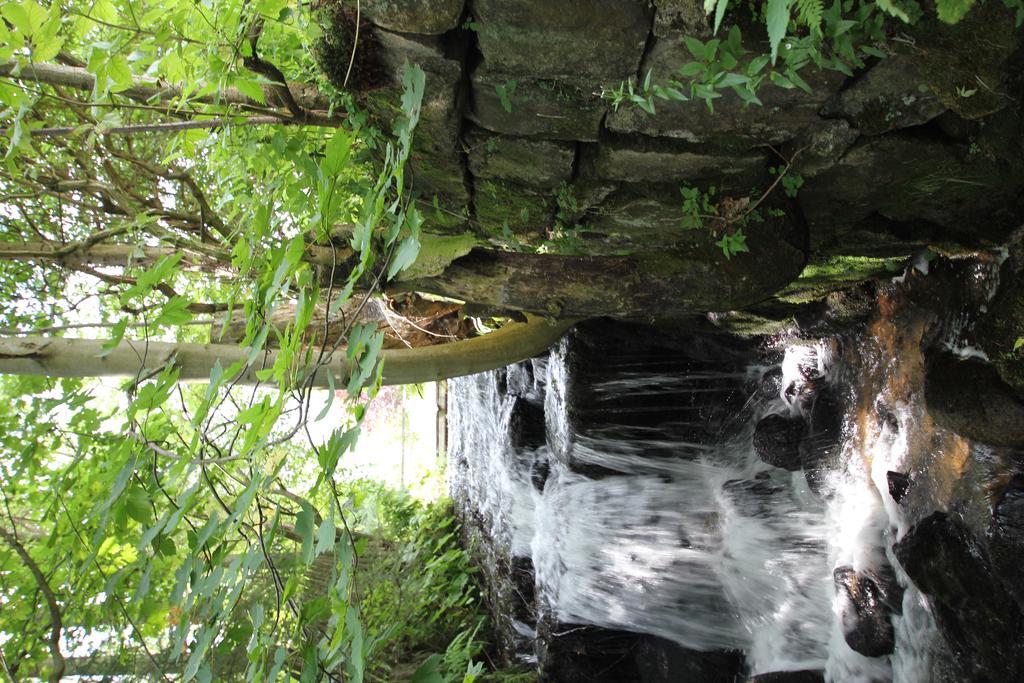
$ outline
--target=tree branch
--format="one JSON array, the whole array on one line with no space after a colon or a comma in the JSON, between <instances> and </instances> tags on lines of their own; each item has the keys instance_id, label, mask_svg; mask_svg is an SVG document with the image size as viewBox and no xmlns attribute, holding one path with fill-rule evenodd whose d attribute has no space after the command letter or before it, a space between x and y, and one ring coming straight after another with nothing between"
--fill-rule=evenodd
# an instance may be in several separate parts
<instances>
[{"instance_id":1,"label":"tree branch","mask_svg":"<svg viewBox=\"0 0 1024 683\"><path fill-rule=\"evenodd\" d=\"M53 660L53 670L50 676L50 681L57 682L63 677L66 665L65 660L60 648L60 641L62 629L62 618L57 599L43 572L24 547L12 533L0 526L0 536L19 556L33 575L38 586L43 595L49 610L51 627L49 646Z\"/></svg>"},{"instance_id":2,"label":"tree branch","mask_svg":"<svg viewBox=\"0 0 1024 683\"><path fill-rule=\"evenodd\" d=\"M5 77L92 92L96 77L84 68L45 63L19 65L15 60L0 64L0 77ZM296 105L306 111L301 124L336 127L345 119L344 114L326 115L331 103L315 87L301 83L284 83ZM295 115L291 110L286 114L272 110L232 87L197 97L192 101L213 105L236 105L256 111L264 111L281 119L287 119ZM160 101L169 103L181 99L184 90L178 85L156 85L135 77L132 87L117 94L142 102ZM201 83L193 91L203 90Z\"/></svg>"}]
</instances>

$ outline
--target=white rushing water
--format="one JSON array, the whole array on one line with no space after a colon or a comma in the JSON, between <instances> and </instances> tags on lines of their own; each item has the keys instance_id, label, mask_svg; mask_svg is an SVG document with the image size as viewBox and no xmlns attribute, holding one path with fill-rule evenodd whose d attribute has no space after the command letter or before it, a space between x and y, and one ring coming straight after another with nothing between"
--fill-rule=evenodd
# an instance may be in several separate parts
<instances>
[{"instance_id":1,"label":"white rushing water","mask_svg":"<svg viewBox=\"0 0 1024 683\"><path fill-rule=\"evenodd\" d=\"M932 680L930 650L935 628L920 594L910 586L903 595L903 616L895 618L896 655L869 659L851 650L842 636L842 603L832 580L835 567L871 574L892 564L901 585L908 586L888 548L909 526L903 511L888 494L887 471L904 471L907 433L918 416L904 405L858 440L852 438L852 418L846 414L840 441L827 474L812 491L802 471L790 472L762 463L751 446L754 427L765 415L807 416L814 393L834 379L834 348L826 344L796 344L784 350L776 392L765 392L757 380L772 368L756 367L746 372L651 373L615 365L589 389L594 403L611 406L601 425L579 429L573 406L566 405L570 381L564 341L547 363L535 361L535 379L525 387L517 377L519 397L501 393L497 372L450 382L450 414L453 496L482 517L484 527L514 555L532 557L539 599L565 624L584 624L660 636L696 650L742 649L752 673L809 669L825 670L827 681L896 681L914 683ZM689 425L702 418L684 398L688 392L714 391L717 380L748 394L714 439L690 438ZM514 453L507 443L508 420L516 401L544 402L548 444ZM616 424L613 407L639 402L652 411L669 414L679 401L678 425ZM549 470L546 479L535 477L539 463Z\"/></svg>"}]
</instances>

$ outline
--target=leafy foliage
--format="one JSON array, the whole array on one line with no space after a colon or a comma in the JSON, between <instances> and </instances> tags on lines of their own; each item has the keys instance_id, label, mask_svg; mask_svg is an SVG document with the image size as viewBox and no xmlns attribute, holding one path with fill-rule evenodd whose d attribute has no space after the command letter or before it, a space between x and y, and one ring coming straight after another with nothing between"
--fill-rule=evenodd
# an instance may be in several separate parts
<instances>
[{"instance_id":1,"label":"leafy foliage","mask_svg":"<svg viewBox=\"0 0 1024 683\"><path fill-rule=\"evenodd\" d=\"M308 48L318 36L307 15L278 0L213 2L119 0L43 5L33 0L4 3L0 25L0 117L8 134L0 180L4 261L0 266L1 314L6 334L77 334L90 328L108 331L107 351L128 340L145 360L153 340L209 341L212 313L243 312L245 359L230 367L214 366L206 386L180 386L174 357L161 359L119 385L38 378L0 378L0 475L5 481L0 519L0 665L13 677L58 677L92 668L97 675L189 680L365 680L384 634L366 628L357 567L365 547L347 522L358 513L339 489L337 476L381 381L381 332L347 319L334 339L310 323L318 305L335 318L347 307L364 307L373 293L416 261L424 219L409 202L404 173L426 81L419 67L405 68L398 121L388 137L380 136L352 104L319 78ZM330 436L313 440L312 380L334 352L352 367ZM282 327L271 323L276 308L293 305L295 317ZM245 391L234 384L244 372L254 372L263 385ZM272 342L279 349L271 364L265 351ZM279 81L315 81L292 89Z\"/></svg>"},{"instance_id":2,"label":"leafy foliage","mask_svg":"<svg viewBox=\"0 0 1024 683\"><path fill-rule=\"evenodd\" d=\"M731 26L725 40L717 36L727 12L739 12L746 4L735 0L704 0L705 13L714 14L713 26L716 36L705 42L688 35L682 39L693 60L680 66L674 73L656 79L649 70L642 82L625 81L617 88L605 88L601 95L617 109L624 104L636 106L649 114L656 114L656 100L683 102L695 99L702 100L713 112L715 100L727 89L740 97L744 106L763 104L757 93L766 84L785 89L798 88L810 93L810 87L800 73L810 67L836 71L848 76L864 66L868 58L884 58L888 55L884 25L887 14L906 23L916 23L925 15L918 0L835 0L826 7L825 0L767 0L755 15L764 24L770 49L764 55L745 49L739 24ZM936 9L939 19L950 24L959 22L975 4L975 0L938 0ZM1006 6L1015 10L1017 26L1024 24L1024 2L1020 0L1002 0Z\"/></svg>"}]
</instances>

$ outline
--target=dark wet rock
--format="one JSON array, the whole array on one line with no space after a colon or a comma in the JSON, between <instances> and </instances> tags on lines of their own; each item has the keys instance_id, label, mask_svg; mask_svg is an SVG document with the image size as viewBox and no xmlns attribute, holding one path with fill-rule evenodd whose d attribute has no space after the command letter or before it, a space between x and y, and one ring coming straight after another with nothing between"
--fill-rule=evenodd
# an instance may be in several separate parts
<instances>
[{"instance_id":1,"label":"dark wet rock","mask_svg":"<svg viewBox=\"0 0 1024 683\"><path fill-rule=\"evenodd\" d=\"M802 417L793 417L775 414L767 416L758 422L753 435L753 446L756 454L763 461L771 465L795 472L802 467L799 446L807 427Z\"/></svg>"},{"instance_id":2,"label":"dark wet rock","mask_svg":"<svg viewBox=\"0 0 1024 683\"><path fill-rule=\"evenodd\" d=\"M929 88L922 72L922 62L914 55L896 55L889 58L881 60L865 74L823 107L822 113L826 116L843 118L865 135L878 135L894 130L922 124L934 119L946 111L946 107Z\"/></svg>"},{"instance_id":3,"label":"dark wet rock","mask_svg":"<svg viewBox=\"0 0 1024 683\"><path fill-rule=\"evenodd\" d=\"M396 32L423 34L439 34L444 33L456 27L463 11L464 0L362 0L361 11L376 25Z\"/></svg>"},{"instance_id":4,"label":"dark wet rock","mask_svg":"<svg viewBox=\"0 0 1024 683\"><path fill-rule=\"evenodd\" d=\"M536 647L539 680L549 683L619 683L639 680L633 654L642 635L586 625L559 623L550 615L546 614L538 620Z\"/></svg>"},{"instance_id":5,"label":"dark wet rock","mask_svg":"<svg viewBox=\"0 0 1024 683\"><path fill-rule=\"evenodd\" d=\"M1020 609L1024 612L1024 474L1016 474L1001 492L994 506L992 517L987 530L987 540L993 568L1005 587L1015 599Z\"/></svg>"},{"instance_id":6,"label":"dark wet rock","mask_svg":"<svg viewBox=\"0 0 1024 683\"><path fill-rule=\"evenodd\" d=\"M508 181L539 189L552 189L571 178L576 147L568 143L520 138L494 134L480 129L476 129L467 134L468 160L470 172L478 178Z\"/></svg>"},{"instance_id":7,"label":"dark wet rock","mask_svg":"<svg viewBox=\"0 0 1024 683\"><path fill-rule=\"evenodd\" d=\"M536 595L534 565L530 557L516 556L512 558L509 574L514 595L513 601L515 610L513 616L517 619L526 623L534 623L537 617L536 610Z\"/></svg>"},{"instance_id":8,"label":"dark wet rock","mask_svg":"<svg viewBox=\"0 0 1024 683\"><path fill-rule=\"evenodd\" d=\"M861 133L844 119L822 119L811 124L805 131L796 147L803 150L794 160L794 170L806 178L814 177L837 164L847 150L852 146Z\"/></svg>"},{"instance_id":9,"label":"dark wet rock","mask_svg":"<svg viewBox=\"0 0 1024 683\"><path fill-rule=\"evenodd\" d=\"M925 394L929 412L937 423L967 438L995 446L1012 446L1024 444L1024 404L1013 390L1003 382L992 365L976 359L962 359L949 353L941 353L930 359L927 370Z\"/></svg>"},{"instance_id":10,"label":"dark wet rock","mask_svg":"<svg viewBox=\"0 0 1024 683\"><path fill-rule=\"evenodd\" d=\"M824 672L819 670L799 670L797 671L779 671L762 673L752 676L747 679L747 683L825 683Z\"/></svg>"},{"instance_id":11,"label":"dark wet rock","mask_svg":"<svg viewBox=\"0 0 1024 683\"><path fill-rule=\"evenodd\" d=\"M651 115L634 106L625 105L608 115L607 128L616 133L640 133L647 136L674 138L696 143L710 142L739 148L787 142L818 121L818 110L841 86L845 78L836 72L805 69L801 74L812 88L810 95L798 89L787 90L768 86L758 92L764 106L744 107L740 97L727 90L714 103L714 112L709 111L704 101L696 98L686 102L672 102L656 101L656 114ZM693 60L678 33L655 39L640 68L640 73L646 74L650 70L655 83L671 78L680 66Z\"/></svg>"},{"instance_id":12,"label":"dark wet rock","mask_svg":"<svg viewBox=\"0 0 1024 683\"><path fill-rule=\"evenodd\" d=\"M847 151L834 166L806 180L798 197L811 231L811 246L815 251L850 256L899 256L930 243L945 242L971 248L1000 245L1024 217L1019 196L1024 183L1019 161L971 153L969 147L906 132L866 138Z\"/></svg>"},{"instance_id":13,"label":"dark wet rock","mask_svg":"<svg viewBox=\"0 0 1024 683\"><path fill-rule=\"evenodd\" d=\"M978 343L989 358L1004 381L1019 392L1024 392L1024 353L1014 349L1017 339L1024 335L1024 279L1020 272L1020 245L1014 245L1014 257L1003 266L1000 273L1000 286L988 306L989 312L980 322L977 328Z\"/></svg>"},{"instance_id":14,"label":"dark wet rock","mask_svg":"<svg viewBox=\"0 0 1024 683\"><path fill-rule=\"evenodd\" d=\"M500 395L505 395L508 391L508 378L509 370L516 366L509 366L509 368L501 368L494 371L497 393Z\"/></svg>"},{"instance_id":15,"label":"dark wet rock","mask_svg":"<svg viewBox=\"0 0 1024 683\"><path fill-rule=\"evenodd\" d=\"M510 74L488 69L486 65L481 65L472 72L471 106L469 116L477 124L491 131L520 136L533 136L557 140L596 141L606 109L605 104L593 88L583 86L578 79L540 78L525 78L519 74ZM499 88L505 92L505 99L500 95Z\"/></svg>"},{"instance_id":16,"label":"dark wet rock","mask_svg":"<svg viewBox=\"0 0 1024 683\"><path fill-rule=\"evenodd\" d=\"M731 480L724 483L722 487L723 492L737 509L745 517L763 518L770 517L777 506L777 497L786 495L788 490L785 486L768 479L755 479L751 480Z\"/></svg>"},{"instance_id":17,"label":"dark wet rock","mask_svg":"<svg viewBox=\"0 0 1024 683\"><path fill-rule=\"evenodd\" d=\"M770 465L794 472L803 467L800 455L800 442L807 430L807 426L802 418L779 415L770 415L760 421L754 431L754 451L760 459Z\"/></svg>"},{"instance_id":18,"label":"dark wet rock","mask_svg":"<svg viewBox=\"0 0 1024 683\"><path fill-rule=\"evenodd\" d=\"M634 650L634 654L638 675L638 681L645 683L677 683L681 681L696 683L733 683L744 672L745 664L743 653L739 651L717 651L703 652L689 649L671 641L653 636L645 636L640 639Z\"/></svg>"},{"instance_id":19,"label":"dark wet rock","mask_svg":"<svg viewBox=\"0 0 1024 683\"><path fill-rule=\"evenodd\" d=\"M528 399L536 398L534 367L532 363L527 361L512 365L507 368L507 391L510 395Z\"/></svg>"},{"instance_id":20,"label":"dark wet rock","mask_svg":"<svg viewBox=\"0 0 1024 683\"><path fill-rule=\"evenodd\" d=\"M921 70L931 90L944 105L966 119L977 119L1016 105L1007 92L1020 74L1020 51L1022 33L1017 27L1013 11L1001 3L983 3L969 11L960 22L951 25L941 21L930 12L911 30L915 53L921 59Z\"/></svg>"},{"instance_id":21,"label":"dark wet rock","mask_svg":"<svg viewBox=\"0 0 1024 683\"><path fill-rule=\"evenodd\" d=\"M802 464L805 469L812 469L831 460L841 439L843 414L840 400L829 386L821 390L815 397L809 413L807 433L800 444L800 455Z\"/></svg>"},{"instance_id":22,"label":"dark wet rock","mask_svg":"<svg viewBox=\"0 0 1024 683\"><path fill-rule=\"evenodd\" d=\"M515 398L511 411L508 430L508 440L511 447L516 450L529 449L537 449L545 444L545 420L543 407L535 403L522 398Z\"/></svg>"},{"instance_id":23,"label":"dark wet rock","mask_svg":"<svg viewBox=\"0 0 1024 683\"><path fill-rule=\"evenodd\" d=\"M874 578L866 574L857 572L850 566L836 567L833 573L833 577L840 601L840 621L846 643L855 651L868 657L879 657L893 652L895 645L895 633L891 619L892 613L887 604L883 591Z\"/></svg>"},{"instance_id":24,"label":"dark wet rock","mask_svg":"<svg viewBox=\"0 0 1024 683\"><path fill-rule=\"evenodd\" d=\"M886 475L889 493L895 502L902 503L909 490L911 480L908 474L892 471L888 471Z\"/></svg>"},{"instance_id":25,"label":"dark wet rock","mask_svg":"<svg viewBox=\"0 0 1024 683\"><path fill-rule=\"evenodd\" d=\"M1024 673L1024 645L1020 638L1024 622L1024 617L1013 598L994 575L988 553L962 522L941 512L936 512L913 526L895 546L896 556L910 579L930 600L937 623L965 680L998 682L1020 680Z\"/></svg>"},{"instance_id":26,"label":"dark wet rock","mask_svg":"<svg viewBox=\"0 0 1024 683\"><path fill-rule=\"evenodd\" d=\"M536 454L533 461L530 474L531 482L537 492L543 492L545 485L550 474L550 459L545 455Z\"/></svg>"},{"instance_id":27,"label":"dark wet rock","mask_svg":"<svg viewBox=\"0 0 1024 683\"><path fill-rule=\"evenodd\" d=\"M472 7L480 50L489 68L513 74L529 74L537 78L565 77L590 81L621 80L636 73L653 19L653 13L648 2L641 0L582 0L569 7L546 0L523 0L513 3L497 0L475 0Z\"/></svg>"}]
</instances>

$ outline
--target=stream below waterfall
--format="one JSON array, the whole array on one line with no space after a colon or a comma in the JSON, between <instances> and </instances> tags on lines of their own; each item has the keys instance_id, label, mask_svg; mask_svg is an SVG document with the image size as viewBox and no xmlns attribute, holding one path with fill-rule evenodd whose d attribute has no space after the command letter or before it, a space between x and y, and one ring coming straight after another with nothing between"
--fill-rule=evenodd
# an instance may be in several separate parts
<instances>
[{"instance_id":1,"label":"stream below waterfall","mask_svg":"<svg viewBox=\"0 0 1024 683\"><path fill-rule=\"evenodd\" d=\"M913 524L954 510L967 527L980 529L991 512L983 494L970 494L1007 475L1007 454L969 441L933 423L924 401L925 346L965 353L970 310L986 302L999 264L984 260L954 264L948 280L957 293L941 316L914 295L934 281L915 271L878 294L877 309L865 323L843 333L813 336L799 332L749 342L697 323L670 329L594 320L567 334L549 354L502 370L449 381L449 478L452 497L463 517L467 541L481 562L505 657L538 667L543 681L895 681L906 683L964 680L963 643L948 643L937 623L935 607L908 577L896 555ZM988 668L974 680L1002 680Z\"/></svg>"}]
</instances>

